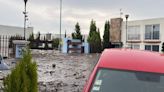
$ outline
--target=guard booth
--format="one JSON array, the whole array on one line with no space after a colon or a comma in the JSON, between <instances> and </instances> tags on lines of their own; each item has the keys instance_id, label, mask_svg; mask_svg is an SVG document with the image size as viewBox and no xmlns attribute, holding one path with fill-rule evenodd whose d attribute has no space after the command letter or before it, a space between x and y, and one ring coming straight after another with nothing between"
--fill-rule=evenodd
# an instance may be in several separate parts
<instances>
[{"instance_id":1,"label":"guard booth","mask_svg":"<svg viewBox=\"0 0 164 92\"><path fill-rule=\"evenodd\" d=\"M70 53L74 52L79 53L83 53L88 54L89 52L90 46L89 48L89 43L85 42L81 42L81 40L74 39L68 38L64 38L62 44L62 52L65 53Z\"/></svg>"},{"instance_id":2,"label":"guard booth","mask_svg":"<svg viewBox=\"0 0 164 92\"><path fill-rule=\"evenodd\" d=\"M22 58L23 54L23 49L26 48L29 43L29 41L21 40L13 40L14 47L13 45L14 48L13 49L15 58L18 58L16 59Z\"/></svg>"}]
</instances>

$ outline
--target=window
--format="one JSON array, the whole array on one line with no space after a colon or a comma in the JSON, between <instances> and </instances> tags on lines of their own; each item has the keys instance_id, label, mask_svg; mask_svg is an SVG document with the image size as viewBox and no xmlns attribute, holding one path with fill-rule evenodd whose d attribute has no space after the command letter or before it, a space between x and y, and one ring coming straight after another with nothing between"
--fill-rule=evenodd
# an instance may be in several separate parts
<instances>
[{"instance_id":1,"label":"window","mask_svg":"<svg viewBox=\"0 0 164 92\"><path fill-rule=\"evenodd\" d=\"M132 46L132 49L140 49L140 45L136 44L128 44L128 47L131 48Z\"/></svg>"},{"instance_id":2,"label":"window","mask_svg":"<svg viewBox=\"0 0 164 92\"><path fill-rule=\"evenodd\" d=\"M160 29L160 25L158 24L154 25L146 25L145 28L145 40L152 40L150 39L154 40L158 40L159 39Z\"/></svg>"},{"instance_id":3,"label":"window","mask_svg":"<svg viewBox=\"0 0 164 92\"><path fill-rule=\"evenodd\" d=\"M127 32L128 36L128 40L140 40L140 26L129 26L128 29L128 34Z\"/></svg>"},{"instance_id":4,"label":"window","mask_svg":"<svg viewBox=\"0 0 164 92\"><path fill-rule=\"evenodd\" d=\"M147 50L151 51L151 45L145 45L145 50Z\"/></svg>"},{"instance_id":5,"label":"window","mask_svg":"<svg viewBox=\"0 0 164 92\"><path fill-rule=\"evenodd\" d=\"M164 76L163 74L153 73L142 72L130 71L117 70L103 69L99 69L96 75L95 79L91 88L90 92L163 92L164 88Z\"/></svg>"},{"instance_id":6,"label":"window","mask_svg":"<svg viewBox=\"0 0 164 92\"><path fill-rule=\"evenodd\" d=\"M145 50L154 51L159 52L159 45L145 45Z\"/></svg>"},{"instance_id":7,"label":"window","mask_svg":"<svg viewBox=\"0 0 164 92\"><path fill-rule=\"evenodd\" d=\"M133 45L133 49L140 49L140 45Z\"/></svg>"},{"instance_id":8,"label":"window","mask_svg":"<svg viewBox=\"0 0 164 92\"><path fill-rule=\"evenodd\" d=\"M152 51L160 52L159 51L159 45L153 45L152 47Z\"/></svg>"}]
</instances>

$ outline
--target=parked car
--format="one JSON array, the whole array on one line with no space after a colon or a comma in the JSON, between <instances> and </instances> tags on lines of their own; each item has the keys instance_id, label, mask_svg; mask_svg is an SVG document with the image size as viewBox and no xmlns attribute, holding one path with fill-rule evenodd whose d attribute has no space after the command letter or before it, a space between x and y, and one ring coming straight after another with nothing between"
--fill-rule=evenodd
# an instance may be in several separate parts
<instances>
[{"instance_id":1,"label":"parked car","mask_svg":"<svg viewBox=\"0 0 164 92\"><path fill-rule=\"evenodd\" d=\"M83 92L164 92L164 55L156 52L143 51L126 49L106 49L102 54L98 62L90 76L90 77L85 86Z\"/></svg>"}]
</instances>

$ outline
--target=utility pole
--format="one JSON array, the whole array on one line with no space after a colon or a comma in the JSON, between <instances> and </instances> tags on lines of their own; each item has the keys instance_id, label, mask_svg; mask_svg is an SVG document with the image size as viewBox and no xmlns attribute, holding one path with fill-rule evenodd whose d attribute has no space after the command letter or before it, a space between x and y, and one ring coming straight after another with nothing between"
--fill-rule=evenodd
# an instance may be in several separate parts
<instances>
[{"instance_id":1,"label":"utility pole","mask_svg":"<svg viewBox=\"0 0 164 92\"><path fill-rule=\"evenodd\" d=\"M126 21L126 46L127 44L128 35L127 37L128 33L127 35L128 27L128 21L129 15L127 14L125 15ZM131 50L132 48L132 42L131 44Z\"/></svg>"},{"instance_id":2,"label":"utility pole","mask_svg":"<svg viewBox=\"0 0 164 92\"><path fill-rule=\"evenodd\" d=\"M60 38L59 49L61 52L61 39L62 41L61 34L61 30L62 18L62 0L60 0Z\"/></svg>"},{"instance_id":3,"label":"utility pole","mask_svg":"<svg viewBox=\"0 0 164 92\"><path fill-rule=\"evenodd\" d=\"M29 0L24 0L25 7L24 5L24 7L25 9L23 13L24 15L24 38L26 41L26 26L27 16L28 18L26 9L27 1Z\"/></svg>"}]
</instances>

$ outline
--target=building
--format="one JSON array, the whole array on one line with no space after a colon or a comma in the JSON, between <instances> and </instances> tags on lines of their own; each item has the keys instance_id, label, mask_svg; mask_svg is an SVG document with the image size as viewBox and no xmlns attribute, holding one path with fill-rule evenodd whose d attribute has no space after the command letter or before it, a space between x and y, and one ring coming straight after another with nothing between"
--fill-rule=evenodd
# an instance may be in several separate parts
<instances>
[{"instance_id":1,"label":"building","mask_svg":"<svg viewBox=\"0 0 164 92\"><path fill-rule=\"evenodd\" d=\"M40 34L40 39L43 40L45 39L43 38L50 40L52 40L56 38L60 38L60 34L57 34L48 33L44 34ZM87 34L82 34L84 40L87 41L87 39L89 35ZM72 34L68 34L67 33L66 38L72 38ZM65 34L61 34L61 37L62 39L65 38ZM34 34L34 35L35 40L38 36L38 33L36 34Z\"/></svg>"},{"instance_id":2,"label":"building","mask_svg":"<svg viewBox=\"0 0 164 92\"><path fill-rule=\"evenodd\" d=\"M19 35L20 36L24 37L24 28L23 27L9 26L4 25L0 25L0 35L11 36ZM28 27L26 30L26 39L28 39L30 35L30 33L31 35L33 31L33 27Z\"/></svg>"},{"instance_id":3,"label":"building","mask_svg":"<svg viewBox=\"0 0 164 92\"><path fill-rule=\"evenodd\" d=\"M3 57L10 57L10 55L9 54L13 52L11 51L13 50L9 49L9 46L10 40L9 40L11 36L19 36L24 37L24 28L23 27L9 26L4 25L0 25L0 55ZM26 30L26 39L30 38L29 37L31 33L32 35L33 29L33 27L28 27Z\"/></svg>"},{"instance_id":4,"label":"building","mask_svg":"<svg viewBox=\"0 0 164 92\"><path fill-rule=\"evenodd\" d=\"M113 18L115 19L111 19L110 32L110 37L111 47L113 48L117 48L122 47L122 42L121 38L122 32L122 25L123 19L121 18Z\"/></svg>"},{"instance_id":5,"label":"building","mask_svg":"<svg viewBox=\"0 0 164 92\"><path fill-rule=\"evenodd\" d=\"M132 21L128 21L127 26L127 32L126 29L126 22L122 22L122 24L121 28L116 31L118 31L121 33L116 32L115 32L118 37L116 37L120 39L122 40L120 41L123 45L123 47L133 48L134 49L147 50L161 52L162 46L163 41L164 43L164 18L155 18L153 19L138 20ZM120 20L119 22L121 22L121 20L122 19L116 18L113 20ZM113 26L118 27L120 26L117 26L121 24L116 24ZM111 26L113 25L111 21ZM121 38L120 38L120 34L121 34ZM113 35L112 33L111 35ZM110 38L112 38L111 36Z\"/></svg>"}]
</instances>

